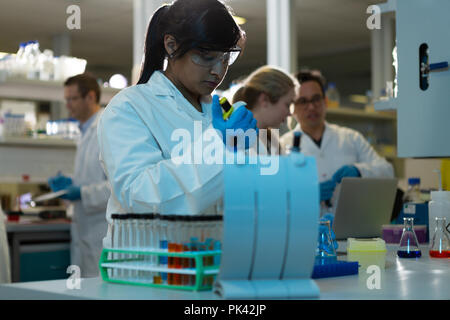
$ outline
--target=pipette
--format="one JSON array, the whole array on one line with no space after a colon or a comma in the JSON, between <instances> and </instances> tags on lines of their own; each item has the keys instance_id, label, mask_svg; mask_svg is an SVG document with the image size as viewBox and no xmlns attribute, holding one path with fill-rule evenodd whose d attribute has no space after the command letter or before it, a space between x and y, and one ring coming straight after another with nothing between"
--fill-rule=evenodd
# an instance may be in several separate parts
<instances>
[{"instance_id":1,"label":"pipette","mask_svg":"<svg viewBox=\"0 0 450 320\"><path fill-rule=\"evenodd\" d=\"M219 102L221 106L224 110L223 118L224 120L228 120L231 115L234 111L234 110L233 106L229 103L226 97L222 97Z\"/></svg>"}]
</instances>

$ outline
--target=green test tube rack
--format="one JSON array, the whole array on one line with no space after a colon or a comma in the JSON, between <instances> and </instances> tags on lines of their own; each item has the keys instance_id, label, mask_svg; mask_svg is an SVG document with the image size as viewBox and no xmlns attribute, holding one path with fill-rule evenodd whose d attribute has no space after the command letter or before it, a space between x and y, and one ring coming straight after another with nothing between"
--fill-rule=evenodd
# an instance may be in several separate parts
<instances>
[{"instance_id":1,"label":"green test tube rack","mask_svg":"<svg viewBox=\"0 0 450 320\"><path fill-rule=\"evenodd\" d=\"M160 288L186 290L191 291L199 291L212 290L212 282L205 284L203 280L207 277L215 277L219 272L219 265L205 266L204 262L204 258L213 258L221 255L221 250L209 251L183 252L168 252L148 250L143 250L113 249L103 248L99 264L100 272L103 280L107 282ZM150 283L147 279L122 279L111 277L109 270L125 270L137 272L150 272L172 274L195 276L195 283L192 285L179 285ZM172 268L150 264L146 264L143 258L147 256L165 257L172 258L189 258L195 260L195 268ZM115 259L111 258L114 254L122 254L130 258Z\"/></svg>"}]
</instances>

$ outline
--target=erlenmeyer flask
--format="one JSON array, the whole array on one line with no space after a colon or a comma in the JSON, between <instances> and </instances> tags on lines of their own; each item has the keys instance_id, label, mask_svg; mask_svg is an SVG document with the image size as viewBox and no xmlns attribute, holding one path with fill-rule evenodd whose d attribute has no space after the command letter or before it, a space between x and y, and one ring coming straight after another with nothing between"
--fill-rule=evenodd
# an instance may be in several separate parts
<instances>
[{"instance_id":1,"label":"erlenmeyer flask","mask_svg":"<svg viewBox=\"0 0 450 320\"><path fill-rule=\"evenodd\" d=\"M436 226L432 240L431 247L429 253L431 257L438 258L450 258L450 241L448 233L447 226L446 218L437 217L435 218Z\"/></svg>"},{"instance_id":2,"label":"erlenmeyer flask","mask_svg":"<svg viewBox=\"0 0 450 320\"><path fill-rule=\"evenodd\" d=\"M330 261L336 260L336 253L334 243L332 239L330 225L330 220L320 220L319 223L319 232L318 245L316 251L316 263L324 263Z\"/></svg>"},{"instance_id":3,"label":"erlenmeyer flask","mask_svg":"<svg viewBox=\"0 0 450 320\"><path fill-rule=\"evenodd\" d=\"M417 238L413 228L413 224L414 218L404 218L404 226L402 235L400 241L399 247L397 253L398 257L403 258L417 258L421 257L421 252Z\"/></svg>"}]
</instances>

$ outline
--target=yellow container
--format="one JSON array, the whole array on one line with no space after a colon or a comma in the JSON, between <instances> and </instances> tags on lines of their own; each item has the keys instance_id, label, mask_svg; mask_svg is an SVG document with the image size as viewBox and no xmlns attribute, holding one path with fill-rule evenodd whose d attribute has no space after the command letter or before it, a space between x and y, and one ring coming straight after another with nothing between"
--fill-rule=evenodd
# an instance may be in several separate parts
<instances>
[{"instance_id":1,"label":"yellow container","mask_svg":"<svg viewBox=\"0 0 450 320\"><path fill-rule=\"evenodd\" d=\"M384 240L380 238L362 239L348 238L347 243L347 261L358 261L361 271L365 270L369 267L373 265L378 265L382 271L385 267L386 251L386 245Z\"/></svg>"},{"instance_id":2,"label":"yellow container","mask_svg":"<svg viewBox=\"0 0 450 320\"><path fill-rule=\"evenodd\" d=\"M450 191L450 159L443 159L441 165L442 184L443 190Z\"/></svg>"}]
</instances>

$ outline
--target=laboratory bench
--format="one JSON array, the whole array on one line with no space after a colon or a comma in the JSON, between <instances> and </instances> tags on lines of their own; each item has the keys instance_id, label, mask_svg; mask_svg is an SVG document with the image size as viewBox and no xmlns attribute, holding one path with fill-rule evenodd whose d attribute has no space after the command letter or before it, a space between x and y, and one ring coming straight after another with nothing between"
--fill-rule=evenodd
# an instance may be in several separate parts
<instances>
[{"instance_id":1,"label":"laboratory bench","mask_svg":"<svg viewBox=\"0 0 450 320\"><path fill-rule=\"evenodd\" d=\"M68 277L66 271L70 263L70 220L65 219L43 220L36 217L21 217L20 221L16 222L7 221L6 226L11 262L11 276L12 282L41 281L41 280L64 279Z\"/></svg>"},{"instance_id":2,"label":"laboratory bench","mask_svg":"<svg viewBox=\"0 0 450 320\"><path fill-rule=\"evenodd\" d=\"M320 299L325 300L444 300L450 299L450 259L433 259L428 256L428 246L421 246L422 257L417 259L400 259L396 257L396 246L388 245L385 270L381 270L380 289L375 288L369 289L367 283L369 274L364 270L360 270L359 275L317 279L316 283L320 289ZM221 298L211 291L193 292L108 283L99 278L81 279L80 289L68 289L67 280L60 280L11 284L0 285L0 299L17 299L68 300L78 299L121 300L217 300ZM345 243L340 244L340 249L345 248ZM345 255L340 255L340 259L345 259Z\"/></svg>"}]
</instances>

